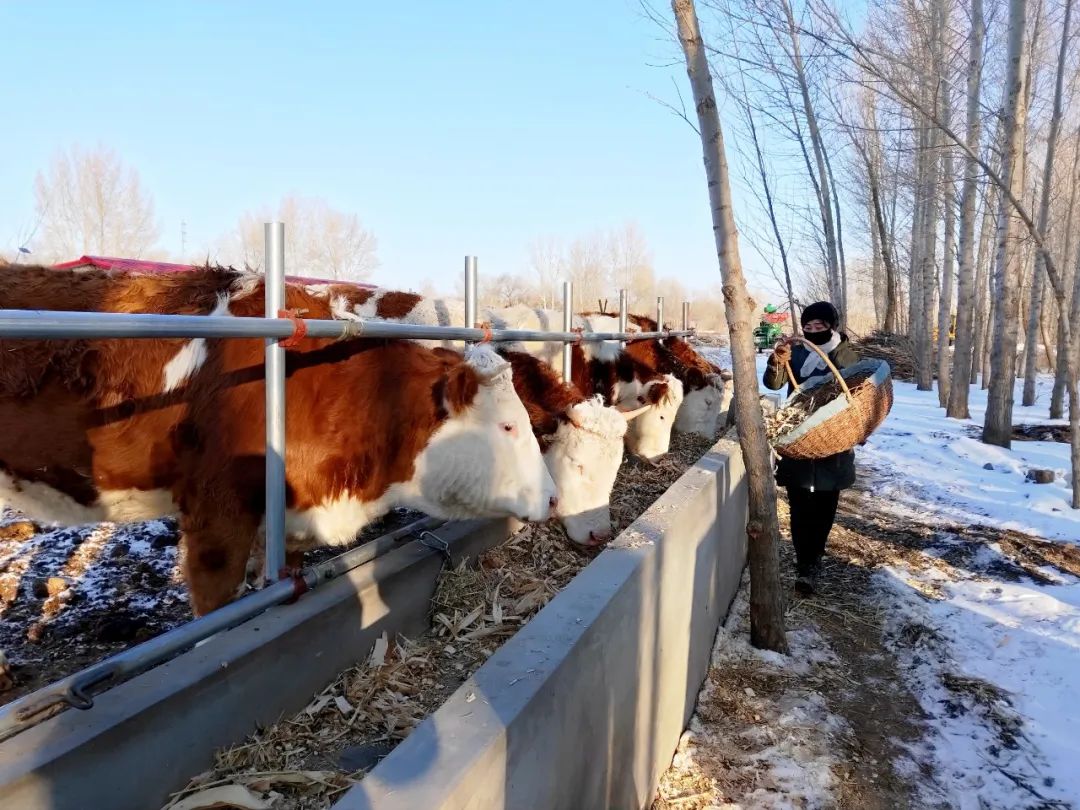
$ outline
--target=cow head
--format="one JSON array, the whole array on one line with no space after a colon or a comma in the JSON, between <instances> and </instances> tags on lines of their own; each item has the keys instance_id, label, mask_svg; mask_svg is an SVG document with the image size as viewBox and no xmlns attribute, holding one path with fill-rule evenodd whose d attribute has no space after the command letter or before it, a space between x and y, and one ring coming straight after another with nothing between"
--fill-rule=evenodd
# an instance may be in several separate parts
<instances>
[{"instance_id":1,"label":"cow head","mask_svg":"<svg viewBox=\"0 0 1080 810\"><path fill-rule=\"evenodd\" d=\"M698 369L689 369L686 373L684 398L676 417L674 428L679 432L688 433L712 439L716 433L718 418L722 407L724 383L718 375L705 373Z\"/></svg>"},{"instance_id":2,"label":"cow head","mask_svg":"<svg viewBox=\"0 0 1080 810\"><path fill-rule=\"evenodd\" d=\"M684 399L682 383L670 374L666 374L641 384L635 401L628 402L624 395L619 397L620 407L630 424L625 438L627 447L634 454L650 459L668 453L671 433L680 406ZM637 408L628 411L635 403Z\"/></svg>"},{"instance_id":3,"label":"cow head","mask_svg":"<svg viewBox=\"0 0 1080 810\"><path fill-rule=\"evenodd\" d=\"M615 408L604 407L602 398L598 396L593 399L578 403L569 408L554 434L545 437L549 445L543 455L559 492L558 515L568 536L573 542L584 545L596 545L609 540L612 534L610 510L610 499L616 476L622 460L624 437L627 431L627 422Z\"/></svg>"},{"instance_id":4,"label":"cow head","mask_svg":"<svg viewBox=\"0 0 1080 810\"><path fill-rule=\"evenodd\" d=\"M440 405L447 415L416 462L421 509L436 517L451 519L514 516L526 521L545 521L557 503L556 488L531 429L529 417L513 386L511 367L488 346L473 346L465 351L465 362L452 367L436 391L442 398Z\"/></svg>"}]
</instances>

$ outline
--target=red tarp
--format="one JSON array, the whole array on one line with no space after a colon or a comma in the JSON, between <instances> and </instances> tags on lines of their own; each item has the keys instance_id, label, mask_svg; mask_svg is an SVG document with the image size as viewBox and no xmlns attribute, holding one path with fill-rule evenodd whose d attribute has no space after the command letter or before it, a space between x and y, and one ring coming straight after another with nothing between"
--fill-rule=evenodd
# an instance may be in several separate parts
<instances>
[{"instance_id":1,"label":"red tarp","mask_svg":"<svg viewBox=\"0 0 1080 810\"><path fill-rule=\"evenodd\" d=\"M83 256L76 260L53 265L54 269L69 269L87 265L103 269L119 270L128 272L151 273L183 272L193 269L193 265L109 257ZM305 284L327 284L336 283L347 284L363 288L374 289L375 285L356 282L293 276L286 276L287 281Z\"/></svg>"}]
</instances>

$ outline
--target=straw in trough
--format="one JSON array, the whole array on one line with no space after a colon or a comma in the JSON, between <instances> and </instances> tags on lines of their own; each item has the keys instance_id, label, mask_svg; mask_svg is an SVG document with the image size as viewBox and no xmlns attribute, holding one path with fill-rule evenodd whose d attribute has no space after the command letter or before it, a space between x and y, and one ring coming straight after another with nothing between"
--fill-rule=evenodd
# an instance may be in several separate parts
<instances>
[{"instance_id":1,"label":"straw in trough","mask_svg":"<svg viewBox=\"0 0 1080 810\"><path fill-rule=\"evenodd\" d=\"M213 791L230 788L235 796L281 810L320 810L327 807L468 679L496 649L534 616L599 552L572 546L557 523L527 525L505 543L440 574L431 601L432 628L417 640L381 638L367 660L343 672L300 712L254 734L242 744L217 752L213 768L195 778L165 806L170 810L189 810L216 805L182 802L204 795L216 801ZM711 440L674 433L669 454L653 463L628 457L621 466L612 497L613 528L618 532L626 528L712 446Z\"/></svg>"}]
</instances>

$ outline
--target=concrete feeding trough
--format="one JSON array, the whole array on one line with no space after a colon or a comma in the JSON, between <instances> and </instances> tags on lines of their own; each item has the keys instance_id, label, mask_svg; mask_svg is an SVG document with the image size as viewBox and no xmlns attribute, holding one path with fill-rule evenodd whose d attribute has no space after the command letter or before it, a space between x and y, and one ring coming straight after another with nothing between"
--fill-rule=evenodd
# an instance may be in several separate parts
<instances>
[{"instance_id":1,"label":"concrete feeding trough","mask_svg":"<svg viewBox=\"0 0 1080 810\"><path fill-rule=\"evenodd\" d=\"M341 671L366 657L381 634L419 635L428 625L429 604L443 561L439 552L413 540L301 597L295 604L272 608L157 667L97 696L93 708L85 711L69 709L0 743L0 807L24 810L143 810L160 806L170 793L184 786L192 774L209 767L216 749L242 741L256 726L275 722L282 714L296 712ZM506 540L517 525L513 520L454 522L437 530L454 562L473 557Z\"/></svg>"},{"instance_id":2,"label":"concrete feeding trough","mask_svg":"<svg viewBox=\"0 0 1080 810\"><path fill-rule=\"evenodd\" d=\"M708 669L714 636L736 593L746 556L747 485L737 444L722 439L523 628L492 655L490 659L398 747L334 805L335 810L455 810L469 808L643 808L651 804L659 778L668 767Z\"/></svg>"},{"instance_id":3,"label":"concrete feeding trough","mask_svg":"<svg viewBox=\"0 0 1080 810\"><path fill-rule=\"evenodd\" d=\"M684 475L360 783L340 798L337 808L642 807L649 804L688 719L705 673L715 632L737 589L745 558L746 483L736 444L722 440ZM414 540L305 595L293 605L274 608L98 696L90 711L68 710L0 743L0 807L59 810L105 807L116 810L156 807L211 762L215 750L243 740L253 729L299 710L342 670L365 658L382 633L416 636L428 627L430 599L443 561L439 552ZM454 564L503 542L517 526L516 521L471 521L440 528Z\"/></svg>"}]
</instances>

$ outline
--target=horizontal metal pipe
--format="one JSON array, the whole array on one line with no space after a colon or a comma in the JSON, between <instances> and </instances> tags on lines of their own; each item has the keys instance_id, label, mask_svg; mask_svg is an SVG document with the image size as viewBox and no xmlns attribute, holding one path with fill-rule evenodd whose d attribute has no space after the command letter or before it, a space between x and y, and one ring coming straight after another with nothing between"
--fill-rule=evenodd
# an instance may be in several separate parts
<instances>
[{"instance_id":1,"label":"horizontal metal pipe","mask_svg":"<svg viewBox=\"0 0 1080 810\"><path fill-rule=\"evenodd\" d=\"M118 338L148 339L183 338L284 338L292 335L295 327L291 319L240 318L224 316L204 316L23 310L0 310L0 336L12 339L95 339ZM485 339L486 330L471 328L417 325L374 320L314 320L304 320L308 336L323 338L367 338L478 341ZM693 331L575 333L497 329L490 332L490 340L497 342L561 342L656 339L671 336L689 336Z\"/></svg>"},{"instance_id":2,"label":"horizontal metal pipe","mask_svg":"<svg viewBox=\"0 0 1080 810\"><path fill-rule=\"evenodd\" d=\"M189 647L220 632L233 628L269 608L289 600L305 589L313 589L392 550L407 536L445 524L441 519L425 517L390 532L345 553L302 570L299 575L304 587L298 587L296 580L281 580L205 615L40 689L0 709L0 742L52 716L46 710L58 704L67 703L75 708L88 709L94 705L89 691L96 686L130 677L163 662Z\"/></svg>"}]
</instances>

